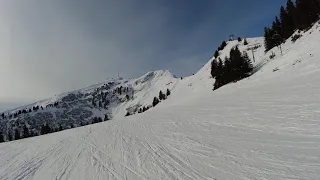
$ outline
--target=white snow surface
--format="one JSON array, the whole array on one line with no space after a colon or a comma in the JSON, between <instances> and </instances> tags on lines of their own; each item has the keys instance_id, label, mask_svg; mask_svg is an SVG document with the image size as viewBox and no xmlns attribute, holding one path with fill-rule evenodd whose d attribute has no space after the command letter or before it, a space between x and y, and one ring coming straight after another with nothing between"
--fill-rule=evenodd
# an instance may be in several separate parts
<instances>
[{"instance_id":1,"label":"white snow surface","mask_svg":"<svg viewBox=\"0 0 320 180\"><path fill-rule=\"evenodd\" d=\"M110 121L42 136L10 142L0 144L0 179L6 180L29 179L39 180L50 179L54 180L70 179L74 180L95 179L113 179L117 180L136 179L194 180L267 179L301 179L310 180L319 179L320 175L320 32L317 24L293 44L290 38L283 46L283 57L278 49L274 48L265 55L261 50L257 51L256 63L266 61L264 66L256 73L250 77L239 82L227 85L215 91L211 91L214 80L209 76L211 59L196 75L179 80L172 78L172 95L157 106L144 113L126 117L118 117ZM277 56L272 60L268 60L272 50ZM238 42L228 42L228 50ZM262 38L256 38L247 40L264 42ZM150 98L146 92L142 92L141 97ZM227 49L219 55L224 56L228 54ZM164 85L160 83L155 91ZM137 82L136 89L141 88ZM139 79L143 81L147 75ZM143 84L151 88L148 84Z\"/></svg>"}]
</instances>

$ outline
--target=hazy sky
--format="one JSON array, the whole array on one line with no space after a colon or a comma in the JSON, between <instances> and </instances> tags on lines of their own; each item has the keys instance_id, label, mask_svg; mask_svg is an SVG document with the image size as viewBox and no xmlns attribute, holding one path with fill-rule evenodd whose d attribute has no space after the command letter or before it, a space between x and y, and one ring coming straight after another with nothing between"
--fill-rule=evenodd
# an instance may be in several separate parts
<instances>
[{"instance_id":1,"label":"hazy sky","mask_svg":"<svg viewBox=\"0 0 320 180\"><path fill-rule=\"evenodd\" d=\"M137 77L149 71L159 69L167 69L179 76L185 76L194 73L206 63L222 40L228 39L230 34L243 37L262 36L264 26L269 25L279 10L281 4L284 4L286 0L271 0L267 1L253 0L201 0L197 1L175 0L0 0L0 111L7 108L31 102L96 83L117 76L118 70L123 77Z\"/></svg>"}]
</instances>

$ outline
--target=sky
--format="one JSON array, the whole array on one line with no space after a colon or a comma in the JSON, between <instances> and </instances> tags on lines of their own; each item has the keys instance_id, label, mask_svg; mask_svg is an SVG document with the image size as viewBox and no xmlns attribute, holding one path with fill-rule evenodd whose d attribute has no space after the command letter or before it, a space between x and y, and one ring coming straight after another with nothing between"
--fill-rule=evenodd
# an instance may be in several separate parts
<instances>
[{"instance_id":1,"label":"sky","mask_svg":"<svg viewBox=\"0 0 320 180\"><path fill-rule=\"evenodd\" d=\"M285 4L286 0L270 0L266 1L254 0L204 0L196 1L174 0L48 0L1 0L0 6L0 111L17 106L30 103L65 92L88 86L117 76L118 72L124 78L138 77L149 71L164 69L169 70L178 77L190 75L197 72L211 57L221 42L228 39L230 34L242 37L255 37L263 35L263 28L271 24L271 22L278 13L281 5Z\"/></svg>"}]
</instances>

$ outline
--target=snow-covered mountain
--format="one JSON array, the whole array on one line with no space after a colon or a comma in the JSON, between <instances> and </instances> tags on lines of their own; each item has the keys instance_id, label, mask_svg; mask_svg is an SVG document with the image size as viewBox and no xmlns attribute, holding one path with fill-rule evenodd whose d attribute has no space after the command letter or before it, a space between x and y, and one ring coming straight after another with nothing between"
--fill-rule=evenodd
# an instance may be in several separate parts
<instances>
[{"instance_id":1,"label":"snow-covered mountain","mask_svg":"<svg viewBox=\"0 0 320 180\"><path fill-rule=\"evenodd\" d=\"M157 71L148 73L140 78L126 80L122 79L114 80L51 98L26 107L16 109L8 112L12 113L38 105L45 106L59 102L56 106L26 113L10 120L1 120L6 127L11 123L26 123L40 121L37 114L42 113L52 117L52 122L80 122L82 117L86 120L95 116L109 115L113 120L93 125L86 126L47 135L0 144L0 179L134 179L210 179L318 179L320 175L320 100L320 23L316 23L312 28L305 32L301 32L301 37L294 42L289 39L282 45L282 56L279 48L276 47L264 54L263 38L247 38L249 44L244 46L242 42L230 41L220 53L221 59L229 54L231 48L237 45L241 51L245 51L253 60L252 47L255 55L254 74L248 78L225 86L212 92L214 79L210 77L210 67L212 59L193 76L177 79L169 71ZM153 97L169 88L172 92L170 97L155 107L143 113L127 117L123 117L128 110L133 113L140 107L151 105ZM106 108L95 107L91 104L98 104L104 97L110 101ZM65 119L58 120L57 114L68 114ZM91 103L94 97L96 103ZM121 85L123 90L119 92Z\"/></svg>"},{"instance_id":2,"label":"snow-covered mountain","mask_svg":"<svg viewBox=\"0 0 320 180\"><path fill-rule=\"evenodd\" d=\"M197 73L193 76L187 77L183 79L177 78L169 71L161 70L147 73L139 78L131 79L114 79L98 84L74 91L65 93L25 106L4 112L0 122L0 131L4 132L8 134L9 129L22 129L24 125L27 125L31 132L38 135L43 124L47 124L53 129L58 130L60 126L65 129L91 124L95 118L101 118L101 121L122 117L128 114L137 114L139 109L144 107L148 108L152 107L152 102L154 97L158 97L160 91L165 93L168 89L177 93L173 93L181 96L180 89L185 88L192 89L191 94L199 88L205 88L212 89L213 80L210 75L211 62L213 58ZM254 66L261 62L261 58L264 54L263 38L247 38L248 45L244 45L244 40L240 42L236 41L228 41L226 46L220 53L219 58L224 59L233 47L238 46L241 51L247 53L253 60L252 47L257 60L252 62Z\"/></svg>"},{"instance_id":3,"label":"snow-covered mountain","mask_svg":"<svg viewBox=\"0 0 320 180\"><path fill-rule=\"evenodd\" d=\"M51 127L57 129L60 125L64 129L91 124L94 117L99 117L103 120L107 120L125 116L128 111L131 114L135 114L140 108L152 106L152 101L155 96L158 96L160 91L166 92L167 89L172 89L178 81L169 71L158 70L160 71L149 72L137 79L125 79L121 78L112 80L85 88L70 92L61 94L32 104L14 109L3 113L5 118L1 117L0 126L2 132L6 132L8 129L21 128L26 124L32 132L37 133L40 131L41 126L45 123Z\"/></svg>"}]
</instances>

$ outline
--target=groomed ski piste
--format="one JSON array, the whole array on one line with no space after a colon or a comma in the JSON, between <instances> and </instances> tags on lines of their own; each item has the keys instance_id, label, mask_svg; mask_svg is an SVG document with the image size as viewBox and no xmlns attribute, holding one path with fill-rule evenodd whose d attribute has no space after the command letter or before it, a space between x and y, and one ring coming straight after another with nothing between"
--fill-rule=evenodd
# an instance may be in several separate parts
<instances>
[{"instance_id":1,"label":"groomed ski piste","mask_svg":"<svg viewBox=\"0 0 320 180\"><path fill-rule=\"evenodd\" d=\"M277 47L265 54L262 49L256 52L256 64L263 62L262 68L250 77L241 81L224 86L215 91L211 91L215 79L210 78L210 67L211 59L196 75L180 79L171 78L176 82L172 88L172 95L166 100L142 114L138 114L127 117L118 117L110 121L63 131L56 133L0 144L0 180L23 180L27 179L38 180L50 179L55 180L77 180L98 179L127 180L131 179L144 180L194 180L267 179L300 179L311 180L320 179L320 30L318 22L293 44L290 39L282 45L283 56ZM222 51L220 56L226 56L228 52L237 42L228 42L227 47ZM263 39L259 38L248 39L249 44L258 41L263 44ZM277 55L272 59L268 59L272 51ZM246 46L238 45L244 50Z\"/></svg>"}]
</instances>

